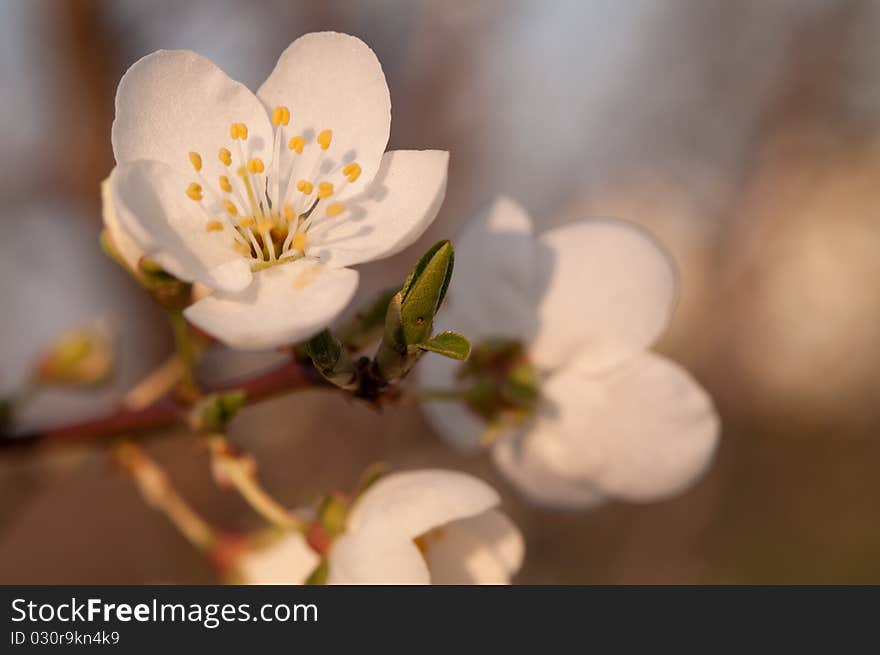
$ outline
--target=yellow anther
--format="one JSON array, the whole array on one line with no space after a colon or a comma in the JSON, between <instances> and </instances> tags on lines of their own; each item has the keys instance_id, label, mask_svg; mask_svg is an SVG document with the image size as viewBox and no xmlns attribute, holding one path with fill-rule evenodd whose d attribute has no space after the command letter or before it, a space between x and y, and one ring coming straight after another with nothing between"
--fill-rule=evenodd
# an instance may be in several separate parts
<instances>
[{"instance_id":1,"label":"yellow anther","mask_svg":"<svg viewBox=\"0 0 880 655\"><path fill-rule=\"evenodd\" d=\"M310 195L314 189L313 184L305 180L299 180L296 185L297 190L301 192L306 195Z\"/></svg>"},{"instance_id":2,"label":"yellow anther","mask_svg":"<svg viewBox=\"0 0 880 655\"><path fill-rule=\"evenodd\" d=\"M306 248L308 241L308 237L303 233L299 232L294 235L292 242L293 249L297 250L302 251Z\"/></svg>"},{"instance_id":3,"label":"yellow anther","mask_svg":"<svg viewBox=\"0 0 880 655\"><path fill-rule=\"evenodd\" d=\"M248 161L247 167L249 171L253 174L263 173L264 169L264 165L263 161L259 158L253 158Z\"/></svg>"},{"instance_id":4,"label":"yellow anther","mask_svg":"<svg viewBox=\"0 0 880 655\"><path fill-rule=\"evenodd\" d=\"M188 153L189 159L193 167L197 172L201 171L202 167L202 159L200 155L196 152L192 151Z\"/></svg>"},{"instance_id":5,"label":"yellow anther","mask_svg":"<svg viewBox=\"0 0 880 655\"><path fill-rule=\"evenodd\" d=\"M298 154L301 154L306 142L303 136L295 136L290 139L288 146L290 150L294 151Z\"/></svg>"},{"instance_id":6,"label":"yellow anther","mask_svg":"<svg viewBox=\"0 0 880 655\"><path fill-rule=\"evenodd\" d=\"M186 195L193 200L197 201L201 201L203 197L203 192L202 188L199 184L195 183L191 183L188 187L186 191Z\"/></svg>"},{"instance_id":7,"label":"yellow anther","mask_svg":"<svg viewBox=\"0 0 880 655\"><path fill-rule=\"evenodd\" d=\"M218 231L222 231L224 228L223 224L217 220L212 220L207 222L205 227L207 232Z\"/></svg>"},{"instance_id":8,"label":"yellow anther","mask_svg":"<svg viewBox=\"0 0 880 655\"><path fill-rule=\"evenodd\" d=\"M334 188L332 183L326 182L322 182L318 184L318 197L323 199L331 196L334 192Z\"/></svg>"},{"instance_id":9,"label":"yellow anther","mask_svg":"<svg viewBox=\"0 0 880 655\"><path fill-rule=\"evenodd\" d=\"M238 210L235 204L229 200L224 200L223 203L225 209L231 216L235 216L238 214Z\"/></svg>"},{"instance_id":10,"label":"yellow anther","mask_svg":"<svg viewBox=\"0 0 880 655\"><path fill-rule=\"evenodd\" d=\"M247 126L243 123L232 123L230 129L230 137L234 140L240 139L241 140L247 140L248 136L248 130Z\"/></svg>"},{"instance_id":11,"label":"yellow anther","mask_svg":"<svg viewBox=\"0 0 880 655\"><path fill-rule=\"evenodd\" d=\"M316 139L322 150L327 150L331 144L332 138L332 130L324 130L319 133Z\"/></svg>"},{"instance_id":12,"label":"yellow anther","mask_svg":"<svg viewBox=\"0 0 880 655\"><path fill-rule=\"evenodd\" d=\"M342 213L345 209L345 204L338 202L333 202L326 210L326 216L330 217L334 217Z\"/></svg>"},{"instance_id":13,"label":"yellow anther","mask_svg":"<svg viewBox=\"0 0 880 655\"><path fill-rule=\"evenodd\" d=\"M353 162L344 167L343 171L343 175L347 177L348 181L352 183L356 181L361 174L362 170L359 164Z\"/></svg>"},{"instance_id":14,"label":"yellow anther","mask_svg":"<svg viewBox=\"0 0 880 655\"><path fill-rule=\"evenodd\" d=\"M269 219L265 218L261 218L257 220L257 228L260 233L264 233L270 231L274 225L273 221Z\"/></svg>"},{"instance_id":15,"label":"yellow anther","mask_svg":"<svg viewBox=\"0 0 880 655\"><path fill-rule=\"evenodd\" d=\"M252 228L255 224L255 220L251 217L242 217L238 223L240 227L245 228Z\"/></svg>"},{"instance_id":16,"label":"yellow anther","mask_svg":"<svg viewBox=\"0 0 880 655\"><path fill-rule=\"evenodd\" d=\"M236 251L245 256L251 256L251 248L247 245L239 241L235 241L233 244L233 247Z\"/></svg>"},{"instance_id":17,"label":"yellow anther","mask_svg":"<svg viewBox=\"0 0 880 655\"><path fill-rule=\"evenodd\" d=\"M272 121L275 126L282 125L288 125L290 118L290 113L288 108L284 106L278 106L274 109L272 117Z\"/></svg>"},{"instance_id":18,"label":"yellow anther","mask_svg":"<svg viewBox=\"0 0 880 655\"><path fill-rule=\"evenodd\" d=\"M220 148L218 155L220 160L224 165L229 166L232 160L231 157L231 153L228 149L224 148Z\"/></svg>"},{"instance_id":19,"label":"yellow anther","mask_svg":"<svg viewBox=\"0 0 880 655\"><path fill-rule=\"evenodd\" d=\"M222 174L219 178L219 185L221 189L225 192L232 192L232 187L229 178Z\"/></svg>"},{"instance_id":20,"label":"yellow anther","mask_svg":"<svg viewBox=\"0 0 880 655\"><path fill-rule=\"evenodd\" d=\"M293 223L297 218L297 216L290 204L284 204L284 216L287 223Z\"/></svg>"}]
</instances>

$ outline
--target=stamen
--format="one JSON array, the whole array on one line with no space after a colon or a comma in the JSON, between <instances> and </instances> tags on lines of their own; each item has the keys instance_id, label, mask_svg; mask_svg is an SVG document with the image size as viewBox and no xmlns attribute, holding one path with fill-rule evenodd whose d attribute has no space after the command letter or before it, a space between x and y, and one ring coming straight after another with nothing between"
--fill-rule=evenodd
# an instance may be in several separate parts
<instances>
[{"instance_id":1,"label":"stamen","mask_svg":"<svg viewBox=\"0 0 880 655\"><path fill-rule=\"evenodd\" d=\"M218 155L221 162L226 166L231 165L232 158L231 157L231 152L226 148L220 148Z\"/></svg>"},{"instance_id":2,"label":"stamen","mask_svg":"<svg viewBox=\"0 0 880 655\"><path fill-rule=\"evenodd\" d=\"M302 252L307 246L308 242L308 238L305 234L301 232L297 232L294 236L292 241L292 245L293 249L297 250Z\"/></svg>"},{"instance_id":3,"label":"stamen","mask_svg":"<svg viewBox=\"0 0 880 655\"><path fill-rule=\"evenodd\" d=\"M277 106L273 112L272 119L274 126L284 125L284 126L288 125L290 118L290 113L288 108L284 106Z\"/></svg>"},{"instance_id":4,"label":"stamen","mask_svg":"<svg viewBox=\"0 0 880 655\"><path fill-rule=\"evenodd\" d=\"M333 195L334 187L332 183L324 181L318 184L318 198L324 199Z\"/></svg>"},{"instance_id":5,"label":"stamen","mask_svg":"<svg viewBox=\"0 0 880 655\"><path fill-rule=\"evenodd\" d=\"M223 225L220 221L216 220L212 220L207 222L205 227L207 232L218 231L223 231Z\"/></svg>"},{"instance_id":6,"label":"stamen","mask_svg":"<svg viewBox=\"0 0 880 655\"><path fill-rule=\"evenodd\" d=\"M219 186L223 191L228 193L232 191L232 187L228 177L222 174L219 178Z\"/></svg>"},{"instance_id":7,"label":"stamen","mask_svg":"<svg viewBox=\"0 0 880 655\"><path fill-rule=\"evenodd\" d=\"M339 202L335 202L326 208L326 216L331 218L337 216L345 210L345 205Z\"/></svg>"},{"instance_id":8,"label":"stamen","mask_svg":"<svg viewBox=\"0 0 880 655\"><path fill-rule=\"evenodd\" d=\"M355 182L361 174L362 170L358 163L353 162L344 167L343 174L348 180L351 183Z\"/></svg>"},{"instance_id":9,"label":"stamen","mask_svg":"<svg viewBox=\"0 0 880 655\"><path fill-rule=\"evenodd\" d=\"M251 247L246 244L239 241L236 241L233 245L234 249L241 254L250 258L252 254Z\"/></svg>"},{"instance_id":10,"label":"stamen","mask_svg":"<svg viewBox=\"0 0 880 655\"><path fill-rule=\"evenodd\" d=\"M228 199L223 201L224 207L229 214L233 217L238 215L238 210L235 204Z\"/></svg>"},{"instance_id":11,"label":"stamen","mask_svg":"<svg viewBox=\"0 0 880 655\"><path fill-rule=\"evenodd\" d=\"M332 130L324 130L319 133L316 139L322 150L327 150L331 144L332 138Z\"/></svg>"},{"instance_id":12,"label":"stamen","mask_svg":"<svg viewBox=\"0 0 880 655\"><path fill-rule=\"evenodd\" d=\"M269 219L265 218L260 218L257 222L257 228L260 233L265 233L270 231L274 225L273 221Z\"/></svg>"},{"instance_id":13,"label":"stamen","mask_svg":"<svg viewBox=\"0 0 880 655\"><path fill-rule=\"evenodd\" d=\"M295 136L290 139L288 146L290 150L294 151L298 154L301 154L306 143L305 139L301 136Z\"/></svg>"},{"instance_id":14,"label":"stamen","mask_svg":"<svg viewBox=\"0 0 880 655\"><path fill-rule=\"evenodd\" d=\"M305 180L298 181L296 186L297 190L306 195L310 195L312 192L314 187L311 183Z\"/></svg>"},{"instance_id":15,"label":"stamen","mask_svg":"<svg viewBox=\"0 0 880 655\"><path fill-rule=\"evenodd\" d=\"M196 172L200 172L202 168L202 159L200 155L196 152L192 151L188 153L189 159L192 165Z\"/></svg>"},{"instance_id":16,"label":"stamen","mask_svg":"<svg viewBox=\"0 0 880 655\"><path fill-rule=\"evenodd\" d=\"M256 222L255 222L254 218L247 216L249 217L242 217L238 222L239 226L245 229L249 229L255 226Z\"/></svg>"},{"instance_id":17,"label":"stamen","mask_svg":"<svg viewBox=\"0 0 880 655\"><path fill-rule=\"evenodd\" d=\"M201 185L195 183L191 183L186 190L186 195L190 198L195 201L201 201L203 198L203 191Z\"/></svg>"},{"instance_id":18,"label":"stamen","mask_svg":"<svg viewBox=\"0 0 880 655\"><path fill-rule=\"evenodd\" d=\"M297 217L295 212L290 204L285 204L283 209L286 222L289 224L296 221Z\"/></svg>"},{"instance_id":19,"label":"stamen","mask_svg":"<svg viewBox=\"0 0 880 655\"><path fill-rule=\"evenodd\" d=\"M247 140L248 136L248 130L247 126L243 123L232 123L230 129L230 138L234 140Z\"/></svg>"},{"instance_id":20,"label":"stamen","mask_svg":"<svg viewBox=\"0 0 880 655\"><path fill-rule=\"evenodd\" d=\"M254 216L261 215L262 213L256 199L248 172L246 168L243 166L238 169L237 173L245 185L247 196L251 206L251 211Z\"/></svg>"},{"instance_id":21,"label":"stamen","mask_svg":"<svg viewBox=\"0 0 880 655\"><path fill-rule=\"evenodd\" d=\"M259 158L253 158L248 161L247 165L248 171L254 174L262 173L265 169L263 161Z\"/></svg>"}]
</instances>

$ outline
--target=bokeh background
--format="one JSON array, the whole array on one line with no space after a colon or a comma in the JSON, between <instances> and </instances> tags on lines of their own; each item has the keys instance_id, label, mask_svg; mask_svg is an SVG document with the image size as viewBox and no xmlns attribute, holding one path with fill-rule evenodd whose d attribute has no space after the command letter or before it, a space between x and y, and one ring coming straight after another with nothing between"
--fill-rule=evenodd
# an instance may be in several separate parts
<instances>
[{"instance_id":1,"label":"bokeh background","mask_svg":"<svg viewBox=\"0 0 880 655\"><path fill-rule=\"evenodd\" d=\"M422 248L449 236L498 193L510 193L532 212L541 228L588 216L616 216L645 224L673 251L682 272L682 299L670 332L658 348L685 364L714 396L725 424L721 446L710 473L685 495L647 506L612 503L588 514L539 511L526 506L483 460L458 457L435 437L412 400L379 414L328 393L306 392L248 409L235 421L230 437L257 456L263 483L289 506L301 505L325 489L350 487L367 464L380 459L401 467L445 466L473 471L501 488L506 508L527 534L528 552L521 583L880 583L880 183L880 2L849 0L633 0L211 1L143 0L94 1L2 0L0 4L0 137L4 162L0 182L0 385L9 388L52 336L98 314L113 314L122 331L121 358L114 384L98 393L53 392L40 397L21 418L23 426L43 425L100 412L169 354L173 345L161 312L99 249L100 213L99 184L113 166L109 137L116 83L131 62L158 48L194 48L255 89L286 45L303 32L331 29L357 34L373 47L383 64L393 98L392 147L448 149L452 154L448 195L439 218L416 246L391 260L364 267L362 296L400 280ZM0 583L208 583L213 571L109 463L105 449L96 445L46 451L0 452ZM191 502L215 523L233 531L256 528L260 521L235 495L212 486L205 452L191 435L166 433L147 444ZM206 361L204 376L224 376L265 366L271 357L226 355Z\"/></svg>"}]
</instances>

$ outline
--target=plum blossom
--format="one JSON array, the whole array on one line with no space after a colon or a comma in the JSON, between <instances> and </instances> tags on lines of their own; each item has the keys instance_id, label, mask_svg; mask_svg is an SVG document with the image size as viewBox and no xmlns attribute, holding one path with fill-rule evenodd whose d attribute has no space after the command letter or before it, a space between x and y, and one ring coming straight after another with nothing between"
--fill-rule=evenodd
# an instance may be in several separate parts
<instances>
[{"instance_id":1,"label":"plum blossom","mask_svg":"<svg viewBox=\"0 0 880 655\"><path fill-rule=\"evenodd\" d=\"M510 519L496 508L499 503L498 494L486 483L472 476L454 471L427 469L390 474L378 480L359 497L348 514L345 533L331 546L328 556L329 584L507 584L523 563L524 547L522 535Z\"/></svg>"},{"instance_id":2,"label":"plum blossom","mask_svg":"<svg viewBox=\"0 0 880 655\"><path fill-rule=\"evenodd\" d=\"M644 502L668 497L685 489L708 467L719 437L719 420L710 397L681 366L647 349L665 332L676 301L676 273L669 257L647 232L632 224L615 220L585 220L558 227L536 237L527 213L511 199L500 198L481 216L468 225L457 243L456 272L438 328L453 327L468 335L479 352L480 342L506 340L523 345L523 358L534 375L535 401L524 411L506 414L490 449L495 464L518 490L536 504L567 508L589 508L611 498ZM466 403L429 401L423 405L428 419L446 439L463 450L476 450L485 440L487 421ZM452 398L467 389L468 379L460 364L440 357L424 359L419 368L420 383L428 389L446 390Z\"/></svg>"},{"instance_id":3,"label":"plum blossom","mask_svg":"<svg viewBox=\"0 0 880 655\"><path fill-rule=\"evenodd\" d=\"M238 576L243 584L259 585L282 584L303 584L320 562L320 556L309 547L303 535L299 532L288 532L277 536L270 541L247 549L236 559L236 568Z\"/></svg>"},{"instance_id":4,"label":"plum blossom","mask_svg":"<svg viewBox=\"0 0 880 655\"><path fill-rule=\"evenodd\" d=\"M141 59L124 74L117 92L112 141L116 164L105 191L105 221L112 241L130 267L144 254L181 280L203 284L213 291L185 310L186 318L201 329L238 349L266 349L299 341L322 329L344 309L357 288L358 274L348 266L392 255L414 242L434 218L445 195L448 153L440 151L385 151L390 131L390 96L383 72L374 52L356 37L332 32L307 34L291 43L256 94L231 79L207 59L191 51L157 51Z\"/></svg>"},{"instance_id":5,"label":"plum blossom","mask_svg":"<svg viewBox=\"0 0 880 655\"><path fill-rule=\"evenodd\" d=\"M520 568L524 555L524 539L512 521L495 507L499 504L498 494L482 480L460 472L429 469L392 473L373 483L356 499L346 515L341 533L320 547L300 532L293 531L250 542L236 552L233 561L235 578L246 584L305 584L325 563L327 584L508 584ZM315 517L311 510L301 510L299 515Z\"/></svg>"}]
</instances>

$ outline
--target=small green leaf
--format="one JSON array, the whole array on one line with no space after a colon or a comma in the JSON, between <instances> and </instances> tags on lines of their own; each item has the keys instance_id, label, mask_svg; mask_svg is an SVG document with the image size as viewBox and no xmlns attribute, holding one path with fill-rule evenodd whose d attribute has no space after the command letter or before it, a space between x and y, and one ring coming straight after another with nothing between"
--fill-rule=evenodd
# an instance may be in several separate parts
<instances>
[{"instance_id":1,"label":"small green leaf","mask_svg":"<svg viewBox=\"0 0 880 655\"><path fill-rule=\"evenodd\" d=\"M305 585L323 585L327 584L329 572L329 567L327 559L323 559L317 567L313 571L305 581Z\"/></svg>"},{"instance_id":2,"label":"small green leaf","mask_svg":"<svg viewBox=\"0 0 880 655\"><path fill-rule=\"evenodd\" d=\"M471 345L468 339L458 333L452 332L444 332L437 335L425 342L417 345L418 348L424 350L436 353L452 359L461 360L465 360L470 353Z\"/></svg>"},{"instance_id":3,"label":"small green leaf","mask_svg":"<svg viewBox=\"0 0 880 655\"><path fill-rule=\"evenodd\" d=\"M306 345L307 352L314 364L321 372L332 371L338 362L342 352L342 347L340 343L329 330L324 330L311 338Z\"/></svg>"},{"instance_id":4,"label":"small green leaf","mask_svg":"<svg viewBox=\"0 0 880 655\"><path fill-rule=\"evenodd\" d=\"M327 329L312 338L306 345L306 350L313 363L320 373L330 382L342 388L350 388L355 379L354 365L348 352L344 350L340 341Z\"/></svg>"},{"instance_id":5,"label":"small green leaf","mask_svg":"<svg viewBox=\"0 0 880 655\"><path fill-rule=\"evenodd\" d=\"M349 508L348 502L341 496L337 494L329 494L322 499L317 510L317 520L331 538L335 538L344 532L345 528L345 522Z\"/></svg>"},{"instance_id":6,"label":"small green leaf","mask_svg":"<svg viewBox=\"0 0 880 655\"><path fill-rule=\"evenodd\" d=\"M426 341L431 333L434 317L446 292L453 271L454 253L450 241L442 241L429 251L430 256L423 257L413 273L414 277L405 284L402 296L401 319L406 345L415 345Z\"/></svg>"}]
</instances>

